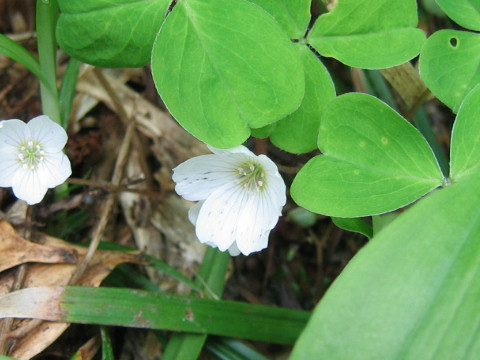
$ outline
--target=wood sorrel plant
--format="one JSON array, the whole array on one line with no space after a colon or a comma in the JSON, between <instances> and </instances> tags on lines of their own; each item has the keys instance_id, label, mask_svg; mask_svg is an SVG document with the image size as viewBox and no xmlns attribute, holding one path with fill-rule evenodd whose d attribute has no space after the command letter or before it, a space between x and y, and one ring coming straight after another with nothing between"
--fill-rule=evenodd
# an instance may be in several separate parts
<instances>
[{"instance_id":1,"label":"wood sorrel plant","mask_svg":"<svg viewBox=\"0 0 480 360\"><path fill-rule=\"evenodd\" d=\"M56 31L57 40L64 51L80 61L103 67L138 67L151 62L153 77L159 93L171 113L186 130L210 146L225 149L240 145L251 136L268 137L278 147L291 153L304 153L318 148L323 153L311 159L296 176L291 189L292 198L301 206L315 212L345 219L341 222L358 231L360 222L347 219L381 214L419 201L374 236L369 244L352 260L319 304L294 349L292 359L477 359L480 352L479 322L480 262L480 184L480 126L477 118L480 111L480 36L480 4L467 0L435 0L451 19L471 31L440 30L428 38L418 27L417 1L413 0L338 0L333 11L320 15L309 28L311 0L177 0L174 5L170 0L139 1L135 0L59 0L60 14ZM429 144L417 129L382 101L370 95L352 93L336 96L332 80L322 61L322 57L331 57L348 66L366 69L385 69L407 62L419 54L421 76L431 91L457 115L452 135L449 175L445 177ZM199 347L204 339L192 340Z\"/></svg>"}]
</instances>

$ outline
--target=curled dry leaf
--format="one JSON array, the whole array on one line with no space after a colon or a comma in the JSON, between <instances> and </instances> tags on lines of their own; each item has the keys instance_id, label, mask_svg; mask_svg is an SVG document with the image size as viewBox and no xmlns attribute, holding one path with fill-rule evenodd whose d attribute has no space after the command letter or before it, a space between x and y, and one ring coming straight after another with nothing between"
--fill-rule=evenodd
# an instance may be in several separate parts
<instances>
[{"instance_id":1,"label":"curled dry leaf","mask_svg":"<svg viewBox=\"0 0 480 360\"><path fill-rule=\"evenodd\" d=\"M11 332L5 335L9 338L11 346L7 355L15 358L26 359L33 357L42 351L53 342L68 328L69 324L53 322L38 322L28 319L26 320L16 320ZM106 251L97 251L77 285L92 286L99 286L105 277L118 265L126 262L139 264L143 263L138 252ZM59 286L66 285L76 268L76 264L64 263L46 264L37 263L28 265L24 282L24 289L31 292L29 288L47 286ZM71 253L77 253L79 260L85 255L87 248L71 245L63 240L43 235L38 238L45 248L54 249L62 249ZM8 298L8 294L14 283L14 274L10 271L6 271L0 275L0 302ZM35 293L24 300L27 302L14 301L8 311L15 313L18 309L33 308L34 304L42 304L41 293L38 298ZM0 227L1 232L13 232L13 235L19 238L11 227L3 225L5 228ZM48 310L48 302L43 302ZM8 314L1 314L0 317L6 317Z\"/></svg>"},{"instance_id":2,"label":"curled dry leaf","mask_svg":"<svg viewBox=\"0 0 480 360\"><path fill-rule=\"evenodd\" d=\"M10 268L27 262L50 263L68 263L72 264L76 262L77 258L77 253L75 249L71 249L64 247L52 247L38 244L27 241L19 236L9 223L5 221L0 221L0 272Z\"/></svg>"}]
</instances>

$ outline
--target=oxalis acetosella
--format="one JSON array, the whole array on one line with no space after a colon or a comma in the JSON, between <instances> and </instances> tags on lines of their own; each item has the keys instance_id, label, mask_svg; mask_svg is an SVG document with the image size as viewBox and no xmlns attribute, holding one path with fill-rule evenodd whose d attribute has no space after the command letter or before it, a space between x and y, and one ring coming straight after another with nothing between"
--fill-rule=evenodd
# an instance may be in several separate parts
<instances>
[{"instance_id":1,"label":"oxalis acetosella","mask_svg":"<svg viewBox=\"0 0 480 360\"><path fill-rule=\"evenodd\" d=\"M189 211L189 219L195 225L197 237L201 242L213 247L217 247L221 251L229 251L231 255L237 255L241 253L245 255L262 250L267 247L269 234L278 221L282 208L286 202L286 186L278 171L277 166L265 155L256 155L242 145L228 150L223 150L210 147L213 154L201 155L186 161L174 169L173 179L176 183L175 191L184 198L191 201L199 201Z\"/></svg>"},{"instance_id":2,"label":"oxalis acetosella","mask_svg":"<svg viewBox=\"0 0 480 360\"><path fill-rule=\"evenodd\" d=\"M17 119L13 119L0 121L0 187L12 187L15 196L31 205L38 203L42 200L48 189L62 184L71 174L71 165L69 159L62 151L68 138L64 129L45 115L41 115L32 119L27 123Z\"/></svg>"}]
</instances>

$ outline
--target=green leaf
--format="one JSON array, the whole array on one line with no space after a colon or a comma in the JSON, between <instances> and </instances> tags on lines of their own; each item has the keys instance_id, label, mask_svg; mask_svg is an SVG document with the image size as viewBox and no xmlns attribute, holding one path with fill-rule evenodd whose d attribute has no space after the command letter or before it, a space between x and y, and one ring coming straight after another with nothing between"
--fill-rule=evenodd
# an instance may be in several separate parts
<instances>
[{"instance_id":1,"label":"green leaf","mask_svg":"<svg viewBox=\"0 0 480 360\"><path fill-rule=\"evenodd\" d=\"M376 215L372 217L373 236L377 236L379 232L397 218L400 214L400 212L391 212L389 213L382 214L380 215Z\"/></svg>"},{"instance_id":2,"label":"green leaf","mask_svg":"<svg viewBox=\"0 0 480 360\"><path fill-rule=\"evenodd\" d=\"M217 338L213 339L209 339L206 347L208 351L215 355L218 359L223 360L268 360L267 358L241 342L235 339L225 338Z\"/></svg>"},{"instance_id":3,"label":"green leaf","mask_svg":"<svg viewBox=\"0 0 480 360\"><path fill-rule=\"evenodd\" d=\"M416 0L393 1L389 0L339 0L334 9L330 12L319 17L307 37L307 42L313 46L322 56L332 57L349 66L367 69L375 69L391 67L405 62L418 55L425 40L425 33L416 27L418 21Z\"/></svg>"},{"instance_id":4,"label":"green leaf","mask_svg":"<svg viewBox=\"0 0 480 360\"><path fill-rule=\"evenodd\" d=\"M70 55L84 62L101 67L138 67L146 65L150 60L152 45L156 34L164 19L171 0L85 0L81 1L63 0L58 0L62 13L58 20L56 33L58 42L62 49Z\"/></svg>"},{"instance_id":5,"label":"green leaf","mask_svg":"<svg viewBox=\"0 0 480 360\"><path fill-rule=\"evenodd\" d=\"M208 247L203 259L202 264L195 282L197 285L205 288L206 293L217 298L221 298L223 293L230 256L228 252L223 253L213 247ZM197 359L202 349L207 338L207 335L203 335L188 333L176 333L170 339L165 348L162 359L167 360L180 360Z\"/></svg>"},{"instance_id":6,"label":"green leaf","mask_svg":"<svg viewBox=\"0 0 480 360\"><path fill-rule=\"evenodd\" d=\"M101 327L101 331L102 349L102 360L114 360L113 350L112 345L111 339L107 329L105 327Z\"/></svg>"},{"instance_id":7,"label":"green leaf","mask_svg":"<svg viewBox=\"0 0 480 360\"><path fill-rule=\"evenodd\" d=\"M305 35L311 16L310 14L311 0L249 0L250 2L258 4L260 6L268 12L277 20L287 33L290 38L299 39Z\"/></svg>"},{"instance_id":8,"label":"green leaf","mask_svg":"<svg viewBox=\"0 0 480 360\"><path fill-rule=\"evenodd\" d=\"M159 329L242 338L281 344L292 344L298 337L310 315L307 311L296 310L271 306L249 304L241 302L200 298L163 293L143 291L121 288L74 287L48 287L26 288L0 297L0 317L36 318L66 322L110 325L154 329ZM18 306L27 302L30 306ZM39 301L32 302L32 297Z\"/></svg>"},{"instance_id":9,"label":"green leaf","mask_svg":"<svg viewBox=\"0 0 480 360\"><path fill-rule=\"evenodd\" d=\"M480 208L478 204L480 189L478 178L470 177L427 196L385 228L365 246L359 254L353 258L320 302L295 347L291 359L368 360L449 360L453 359L476 360L480 351L480 338L477 333L480 322L480 303L477 298L480 291Z\"/></svg>"},{"instance_id":10,"label":"green leaf","mask_svg":"<svg viewBox=\"0 0 480 360\"><path fill-rule=\"evenodd\" d=\"M469 29L474 30L480 31L480 2L477 0L436 0L441 9L452 19L457 23L462 26Z\"/></svg>"},{"instance_id":11,"label":"green leaf","mask_svg":"<svg viewBox=\"0 0 480 360\"><path fill-rule=\"evenodd\" d=\"M363 219L359 218L344 218L332 217L332 220L335 225L342 229L358 233L370 238L373 236L373 231L372 226L366 223Z\"/></svg>"},{"instance_id":12,"label":"green leaf","mask_svg":"<svg viewBox=\"0 0 480 360\"><path fill-rule=\"evenodd\" d=\"M319 137L319 147L324 155L316 156L303 167L294 180L291 190L293 199L300 205L314 212L337 217L358 217L382 213L407 205L443 183L443 176L431 149L417 129L384 103L369 95L357 93L349 93L336 98L328 104L322 116Z\"/></svg>"},{"instance_id":13,"label":"green leaf","mask_svg":"<svg viewBox=\"0 0 480 360\"><path fill-rule=\"evenodd\" d=\"M480 34L462 31L450 30L440 30L430 36L421 51L419 63L421 76L426 84L436 97L452 109L456 114L463 99L466 95L473 87L480 82Z\"/></svg>"},{"instance_id":14,"label":"green leaf","mask_svg":"<svg viewBox=\"0 0 480 360\"><path fill-rule=\"evenodd\" d=\"M48 88L50 92L55 93L56 89L51 86L51 84L43 74L42 74L38 60L27 50L21 45L12 40L6 36L0 33L0 53L10 58L26 67L30 71Z\"/></svg>"},{"instance_id":15,"label":"green leaf","mask_svg":"<svg viewBox=\"0 0 480 360\"><path fill-rule=\"evenodd\" d=\"M59 104L62 123L61 124L64 129L67 129L69 122L73 106L74 99L76 92L76 87L77 83L80 63L77 59L71 58L68 63L67 68L64 75L58 97Z\"/></svg>"},{"instance_id":16,"label":"green leaf","mask_svg":"<svg viewBox=\"0 0 480 360\"><path fill-rule=\"evenodd\" d=\"M155 83L162 98L172 114L185 129L201 140L215 147L226 148L238 145L245 141L250 134L250 128L259 128L281 119L298 108L303 98L305 88L303 67L298 53L281 27L268 13L258 6L245 0L218 0L214 1L184 0L177 4L162 26L154 44L152 56L152 70Z\"/></svg>"},{"instance_id":17,"label":"green leaf","mask_svg":"<svg viewBox=\"0 0 480 360\"><path fill-rule=\"evenodd\" d=\"M301 57L305 71L305 95L301 105L296 111L285 118L277 122L275 127L270 135L271 141L277 146L286 151L294 153L303 153L315 150L317 141L321 114L326 104L335 97L335 89L331 78L327 70L320 60L315 55L305 44L297 43L296 45Z\"/></svg>"},{"instance_id":18,"label":"green leaf","mask_svg":"<svg viewBox=\"0 0 480 360\"><path fill-rule=\"evenodd\" d=\"M457 181L464 176L472 174L478 174L480 170L480 124L479 120L480 106L480 83L467 95L461 105L452 130L451 159L451 167L450 176L453 182Z\"/></svg>"}]
</instances>

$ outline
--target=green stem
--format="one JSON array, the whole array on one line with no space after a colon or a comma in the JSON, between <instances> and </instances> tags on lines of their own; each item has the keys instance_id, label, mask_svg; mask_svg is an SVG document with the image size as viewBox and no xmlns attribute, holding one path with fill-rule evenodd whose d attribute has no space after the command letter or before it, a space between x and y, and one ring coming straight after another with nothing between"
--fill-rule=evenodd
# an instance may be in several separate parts
<instances>
[{"instance_id":1,"label":"green stem","mask_svg":"<svg viewBox=\"0 0 480 360\"><path fill-rule=\"evenodd\" d=\"M58 98L58 93L56 85L56 52L57 46L55 38L55 29L59 11L58 5L56 0L37 0L36 14L37 32L39 59L40 69L42 74L48 83L48 85L40 83L41 98L43 113L48 116L54 121L60 124L62 123Z\"/></svg>"},{"instance_id":2,"label":"green stem","mask_svg":"<svg viewBox=\"0 0 480 360\"><path fill-rule=\"evenodd\" d=\"M211 294L216 297L220 298L223 292L225 281L225 277L230 257L228 252L223 253L214 248L208 247L202 263L197 281L199 285L202 284L205 286L205 294ZM207 337L206 335L192 334L174 334L168 343L164 353L163 359L168 360L192 360L197 359L202 349Z\"/></svg>"}]
</instances>

